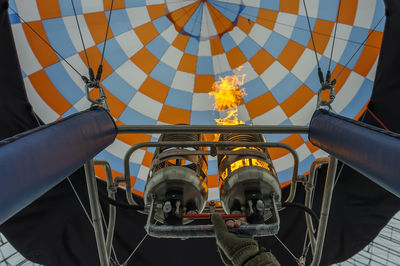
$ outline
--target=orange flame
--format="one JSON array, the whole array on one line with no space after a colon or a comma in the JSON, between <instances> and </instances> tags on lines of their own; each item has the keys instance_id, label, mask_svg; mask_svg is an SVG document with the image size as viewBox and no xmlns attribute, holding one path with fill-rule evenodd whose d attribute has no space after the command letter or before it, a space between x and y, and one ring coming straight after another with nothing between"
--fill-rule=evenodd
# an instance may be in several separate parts
<instances>
[{"instance_id":1,"label":"orange flame","mask_svg":"<svg viewBox=\"0 0 400 266\"><path fill-rule=\"evenodd\" d=\"M215 120L218 125L233 125L244 124L244 121L240 121L238 117L238 107L243 101L243 95L247 95L244 89L239 87L243 85L246 74L240 75L232 75L224 77L225 78L220 77L219 80L214 83L212 87L212 91L208 94L214 97L215 101L214 106L214 110L218 110L223 117Z\"/></svg>"}]
</instances>

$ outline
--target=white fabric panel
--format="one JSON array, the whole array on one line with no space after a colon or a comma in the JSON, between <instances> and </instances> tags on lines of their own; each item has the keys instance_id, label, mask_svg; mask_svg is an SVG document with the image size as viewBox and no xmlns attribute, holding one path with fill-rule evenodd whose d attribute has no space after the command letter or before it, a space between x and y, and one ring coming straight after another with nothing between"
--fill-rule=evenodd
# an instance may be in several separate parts
<instances>
[{"instance_id":1,"label":"white fabric panel","mask_svg":"<svg viewBox=\"0 0 400 266\"><path fill-rule=\"evenodd\" d=\"M81 2L83 13L90 13L102 11L104 10L103 1L101 0L91 0L89 1L81 1Z\"/></svg>"},{"instance_id":2,"label":"white fabric panel","mask_svg":"<svg viewBox=\"0 0 400 266\"><path fill-rule=\"evenodd\" d=\"M176 89L183 90L181 91L193 92L194 85L195 79L195 75L193 74L180 71L177 71L175 75L174 79L171 86L172 87Z\"/></svg>"},{"instance_id":3,"label":"white fabric panel","mask_svg":"<svg viewBox=\"0 0 400 266\"><path fill-rule=\"evenodd\" d=\"M268 88L269 89L271 89L277 85L289 72L286 68L277 61L273 61L275 62L261 74L261 78Z\"/></svg>"},{"instance_id":4,"label":"white fabric panel","mask_svg":"<svg viewBox=\"0 0 400 266\"><path fill-rule=\"evenodd\" d=\"M59 115L54 111L47 104L40 96L36 91L30 81L28 77L26 77L25 79L24 77L24 82L29 102L32 104L33 110L39 117L41 119L46 123L50 123L56 121L59 117Z\"/></svg>"},{"instance_id":5,"label":"white fabric panel","mask_svg":"<svg viewBox=\"0 0 400 266\"><path fill-rule=\"evenodd\" d=\"M117 74L129 84L135 88L135 89L139 89L147 77L147 76L140 68L135 65L132 61L128 60L123 64L116 70Z\"/></svg>"},{"instance_id":6,"label":"white fabric panel","mask_svg":"<svg viewBox=\"0 0 400 266\"><path fill-rule=\"evenodd\" d=\"M197 93L193 94L192 106L192 110L195 111L207 111L212 110L214 109L213 104L214 106L214 99L207 93Z\"/></svg>"},{"instance_id":7,"label":"white fabric panel","mask_svg":"<svg viewBox=\"0 0 400 266\"><path fill-rule=\"evenodd\" d=\"M306 80L312 72L316 65L316 61L314 52L310 49L306 48L303 53L300 57L297 62L294 66L291 72L300 80L303 82L307 81ZM320 59L321 55L318 55L319 60Z\"/></svg>"},{"instance_id":8,"label":"white fabric panel","mask_svg":"<svg viewBox=\"0 0 400 266\"><path fill-rule=\"evenodd\" d=\"M13 24L12 26L12 30L16 48L17 50L18 57L21 67L26 74L29 75L38 71L43 68L42 67L33 52L31 48L27 39L26 39L24 31L21 24Z\"/></svg>"},{"instance_id":9,"label":"white fabric panel","mask_svg":"<svg viewBox=\"0 0 400 266\"><path fill-rule=\"evenodd\" d=\"M360 75L355 72L351 72L351 73L343 86L339 92L336 96L335 100L332 105L332 109L333 108L335 112L340 113L352 100L357 93L361 86L364 80L364 78Z\"/></svg>"},{"instance_id":10,"label":"white fabric panel","mask_svg":"<svg viewBox=\"0 0 400 266\"><path fill-rule=\"evenodd\" d=\"M15 3L19 16L23 18L26 22L36 21L41 20L41 19L37 5L35 0L16 0Z\"/></svg>"},{"instance_id":11,"label":"white fabric panel","mask_svg":"<svg viewBox=\"0 0 400 266\"><path fill-rule=\"evenodd\" d=\"M131 24L133 28L135 28L142 25L147 23L150 22L150 19L147 8L145 7L133 7L131 8L127 8L126 11Z\"/></svg>"},{"instance_id":12,"label":"white fabric panel","mask_svg":"<svg viewBox=\"0 0 400 266\"><path fill-rule=\"evenodd\" d=\"M70 38L77 52L78 51L79 52L84 50L78 27L76 20L74 16L69 16L67 17L63 17L64 24ZM90 32L86 23L86 21L82 15L77 15L79 25L81 29L82 35L84 42L85 47L87 48L91 47L95 45L95 43Z\"/></svg>"},{"instance_id":13,"label":"white fabric panel","mask_svg":"<svg viewBox=\"0 0 400 266\"><path fill-rule=\"evenodd\" d=\"M287 117L286 115L280 106L276 106L276 107L269 111L257 117L252 120L255 125L278 125L287 119Z\"/></svg>"},{"instance_id":14,"label":"white fabric panel","mask_svg":"<svg viewBox=\"0 0 400 266\"><path fill-rule=\"evenodd\" d=\"M134 96L128 105L135 110L146 116L147 116L157 121L162 108L162 104L145 95L138 91ZM148 107L151 106L151 108Z\"/></svg>"},{"instance_id":15,"label":"white fabric panel","mask_svg":"<svg viewBox=\"0 0 400 266\"><path fill-rule=\"evenodd\" d=\"M297 15L287 13L283 12L279 12L276 21L274 28L274 31L289 39L290 39L291 36L295 25L297 20Z\"/></svg>"},{"instance_id":16,"label":"white fabric panel","mask_svg":"<svg viewBox=\"0 0 400 266\"><path fill-rule=\"evenodd\" d=\"M374 17L376 5L376 0L361 0L363 1L358 1L358 4L356 12L356 16L353 25L356 26L369 29L374 27L376 25L371 25Z\"/></svg>"},{"instance_id":17,"label":"white fabric panel","mask_svg":"<svg viewBox=\"0 0 400 266\"><path fill-rule=\"evenodd\" d=\"M126 32L115 37L115 38L122 49L129 58L136 54L139 50L143 48L143 45L133 30L131 30Z\"/></svg>"},{"instance_id":18,"label":"white fabric panel","mask_svg":"<svg viewBox=\"0 0 400 266\"><path fill-rule=\"evenodd\" d=\"M164 54L161 59L161 61L175 69L177 69L181 60L183 53L182 51L178 49L173 46L170 46Z\"/></svg>"},{"instance_id":19,"label":"white fabric panel","mask_svg":"<svg viewBox=\"0 0 400 266\"><path fill-rule=\"evenodd\" d=\"M262 47L264 46L268 39L272 31L271 30L261 26L258 24L254 24L249 34L249 38L250 36L256 43Z\"/></svg>"}]
</instances>

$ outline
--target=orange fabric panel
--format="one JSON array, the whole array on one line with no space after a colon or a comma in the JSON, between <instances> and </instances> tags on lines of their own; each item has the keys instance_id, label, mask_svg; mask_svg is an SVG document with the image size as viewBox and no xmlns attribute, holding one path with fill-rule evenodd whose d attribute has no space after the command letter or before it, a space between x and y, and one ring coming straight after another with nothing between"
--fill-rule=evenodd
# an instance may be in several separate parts
<instances>
[{"instance_id":1,"label":"orange fabric panel","mask_svg":"<svg viewBox=\"0 0 400 266\"><path fill-rule=\"evenodd\" d=\"M219 185L219 180L218 175L208 175L208 183L207 183L209 188L211 188L218 187Z\"/></svg>"},{"instance_id":2,"label":"orange fabric panel","mask_svg":"<svg viewBox=\"0 0 400 266\"><path fill-rule=\"evenodd\" d=\"M167 11L166 5L164 4L160 4L156 5L148 5L147 8L149 15L152 21L153 20L154 20L165 15L166 15Z\"/></svg>"},{"instance_id":3,"label":"orange fabric panel","mask_svg":"<svg viewBox=\"0 0 400 266\"><path fill-rule=\"evenodd\" d=\"M194 93L208 93L212 90L212 86L215 81L215 77L212 75L196 75L195 78Z\"/></svg>"},{"instance_id":4,"label":"orange fabric panel","mask_svg":"<svg viewBox=\"0 0 400 266\"><path fill-rule=\"evenodd\" d=\"M250 117L252 119L256 117L269 111L275 107L278 106L278 103L269 90L268 92L256 98L245 104L246 107Z\"/></svg>"},{"instance_id":5,"label":"orange fabric panel","mask_svg":"<svg viewBox=\"0 0 400 266\"><path fill-rule=\"evenodd\" d=\"M61 17L61 12L58 1L38 0L36 2L40 15L41 19L48 19ZM43 36L45 35L40 35Z\"/></svg>"},{"instance_id":6,"label":"orange fabric panel","mask_svg":"<svg viewBox=\"0 0 400 266\"><path fill-rule=\"evenodd\" d=\"M294 134L292 135L291 135L282 141L280 142L283 143L284 143L290 146L295 149L296 149L304 143L303 139L299 136L301 135ZM274 160L286 155L290 152L284 149L274 148L275 149L269 148L268 150L272 160Z\"/></svg>"},{"instance_id":7,"label":"orange fabric panel","mask_svg":"<svg viewBox=\"0 0 400 266\"><path fill-rule=\"evenodd\" d=\"M292 69L305 50L305 47L294 41L290 40L289 41L282 52L281 53L278 59L279 62L289 70L293 70Z\"/></svg>"},{"instance_id":8,"label":"orange fabric panel","mask_svg":"<svg viewBox=\"0 0 400 266\"><path fill-rule=\"evenodd\" d=\"M96 47L98 46L92 46L94 47L86 48L86 50L90 64L95 74L95 77L99 66L99 65L101 61L101 51ZM101 81L105 79L107 77L114 71L110 65L108 63L104 57L103 62L103 70L102 74ZM85 55L84 51L82 51L78 53L82 60L85 64L87 66L86 56Z\"/></svg>"},{"instance_id":9,"label":"orange fabric panel","mask_svg":"<svg viewBox=\"0 0 400 266\"><path fill-rule=\"evenodd\" d=\"M31 48L37 59L43 68L53 64L59 61L57 56L54 51L37 36L25 23L22 23L23 30ZM49 43L50 43L48 39L45 31L41 21L36 21L34 22L29 22L28 24L44 39Z\"/></svg>"},{"instance_id":10,"label":"orange fabric panel","mask_svg":"<svg viewBox=\"0 0 400 266\"><path fill-rule=\"evenodd\" d=\"M300 109L315 95L313 91L310 89L304 84L302 84L293 94L282 103L281 102L281 107L285 113L288 117L292 116L294 114Z\"/></svg>"},{"instance_id":11,"label":"orange fabric panel","mask_svg":"<svg viewBox=\"0 0 400 266\"><path fill-rule=\"evenodd\" d=\"M280 184L280 187L283 188L291 184L291 180L289 181L287 181Z\"/></svg>"},{"instance_id":12,"label":"orange fabric panel","mask_svg":"<svg viewBox=\"0 0 400 266\"><path fill-rule=\"evenodd\" d=\"M195 72L196 74L197 56L185 53L184 53L181 59L180 63L178 67L178 70L181 71L194 74Z\"/></svg>"},{"instance_id":13,"label":"orange fabric panel","mask_svg":"<svg viewBox=\"0 0 400 266\"><path fill-rule=\"evenodd\" d=\"M374 31L376 32L371 33L368 39L355 66L353 70L363 76L367 76L378 56L380 51L379 47L382 40L383 34L383 33Z\"/></svg>"},{"instance_id":14,"label":"orange fabric panel","mask_svg":"<svg viewBox=\"0 0 400 266\"><path fill-rule=\"evenodd\" d=\"M341 23L351 25L353 25L355 19L357 7L358 5L358 0L347 0L345 1L339 1L341 2L340 11L338 19L338 22Z\"/></svg>"},{"instance_id":15,"label":"orange fabric panel","mask_svg":"<svg viewBox=\"0 0 400 266\"><path fill-rule=\"evenodd\" d=\"M135 28L134 30L137 35L143 44L143 45L147 45L149 43L155 38L159 35L159 34L152 22L148 22L148 23L142 25Z\"/></svg>"},{"instance_id":16,"label":"orange fabric panel","mask_svg":"<svg viewBox=\"0 0 400 266\"><path fill-rule=\"evenodd\" d=\"M319 149L319 148L313 145L310 141L306 141L306 145L310 151L312 153L313 153Z\"/></svg>"},{"instance_id":17,"label":"orange fabric panel","mask_svg":"<svg viewBox=\"0 0 400 266\"><path fill-rule=\"evenodd\" d=\"M104 88L104 91L106 95L107 99L107 103L109 107L110 111L110 113L114 118L118 119L119 117L125 109L126 108L126 104L125 104L111 93L111 92Z\"/></svg>"},{"instance_id":18,"label":"orange fabric panel","mask_svg":"<svg viewBox=\"0 0 400 266\"><path fill-rule=\"evenodd\" d=\"M134 63L142 70L147 74L150 74L158 62L158 59L149 51L144 47L130 58L133 63Z\"/></svg>"},{"instance_id":19,"label":"orange fabric panel","mask_svg":"<svg viewBox=\"0 0 400 266\"><path fill-rule=\"evenodd\" d=\"M347 79L351 73L351 70L347 68L346 67L343 71L341 70L343 69L343 65L339 64L337 64L335 68L332 72L331 77L332 75L332 79L336 78L340 71L342 71L340 75L338 79L336 81L335 88L335 92L336 94L340 91ZM321 95L322 95L322 99L327 100L329 99L329 95L328 97L329 92L325 91L323 91Z\"/></svg>"},{"instance_id":20,"label":"orange fabric panel","mask_svg":"<svg viewBox=\"0 0 400 266\"><path fill-rule=\"evenodd\" d=\"M218 10L212 5L207 2L206 3L210 14L215 27L217 31L220 36L224 33L229 31L233 29L236 26L228 19Z\"/></svg>"},{"instance_id":21,"label":"orange fabric panel","mask_svg":"<svg viewBox=\"0 0 400 266\"><path fill-rule=\"evenodd\" d=\"M145 152L145 154L142 161L142 165L147 167L150 168L154 155L153 154L149 152Z\"/></svg>"},{"instance_id":22,"label":"orange fabric panel","mask_svg":"<svg viewBox=\"0 0 400 266\"><path fill-rule=\"evenodd\" d=\"M313 36L315 43L315 48L317 52L318 53L323 54L330 39L330 36L334 27L335 22L328 21L319 19L317 19L313 30ZM307 47L312 50L314 50L311 38L310 39Z\"/></svg>"},{"instance_id":23,"label":"orange fabric panel","mask_svg":"<svg viewBox=\"0 0 400 266\"><path fill-rule=\"evenodd\" d=\"M227 58L232 69L234 69L244 64L247 60L245 56L243 54L239 47L236 46L236 47L232 49L226 53Z\"/></svg>"},{"instance_id":24,"label":"orange fabric panel","mask_svg":"<svg viewBox=\"0 0 400 266\"><path fill-rule=\"evenodd\" d=\"M216 55L224 53L224 49L223 47L220 39L211 39L210 42L211 51L211 55Z\"/></svg>"},{"instance_id":25,"label":"orange fabric panel","mask_svg":"<svg viewBox=\"0 0 400 266\"><path fill-rule=\"evenodd\" d=\"M169 124L190 124L190 116L191 112L188 110L181 109L166 105L163 105L162 109L159 116L158 120Z\"/></svg>"},{"instance_id":26,"label":"orange fabric panel","mask_svg":"<svg viewBox=\"0 0 400 266\"><path fill-rule=\"evenodd\" d=\"M105 11L109 11L111 8L112 1L114 1L112 9L114 10L119 9L125 9L125 0L103 0L103 7Z\"/></svg>"},{"instance_id":27,"label":"orange fabric panel","mask_svg":"<svg viewBox=\"0 0 400 266\"><path fill-rule=\"evenodd\" d=\"M186 48L186 46L189 40L189 36L180 34L179 33L173 42L172 45L178 49L184 52Z\"/></svg>"},{"instance_id":28,"label":"orange fabric panel","mask_svg":"<svg viewBox=\"0 0 400 266\"><path fill-rule=\"evenodd\" d=\"M270 67L275 60L276 59L265 50L266 49L261 48L249 61L258 75L260 75L269 67Z\"/></svg>"},{"instance_id":29,"label":"orange fabric panel","mask_svg":"<svg viewBox=\"0 0 400 266\"><path fill-rule=\"evenodd\" d=\"M202 1L196 1L195 3L185 6L170 13L166 15L170 20L174 22L175 29L179 32L182 30L188 21L197 9Z\"/></svg>"},{"instance_id":30,"label":"orange fabric panel","mask_svg":"<svg viewBox=\"0 0 400 266\"><path fill-rule=\"evenodd\" d=\"M29 76L29 78L33 86L42 99L57 113L60 115L64 114L67 110L71 108L72 106L56 88L47 76L46 72L43 69Z\"/></svg>"},{"instance_id":31,"label":"orange fabric panel","mask_svg":"<svg viewBox=\"0 0 400 266\"><path fill-rule=\"evenodd\" d=\"M150 77L148 77L141 86L139 90L141 92L151 98L161 103L164 103L169 91L169 87L162 83Z\"/></svg>"},{"instance_id":32,"label":"orange fabric panel","mask_svg":"<svg viewBox=\"0 0 400 266\"><path fill-rule=\"evenodd\" d=\"M84 14L85 19L88 27L95 43L98 44L104 42L105 35L107 27L108 21L105 13L103 12L94 12L96 13L92 13ZM111 26L108 31L107 39L109 39L113 37L113 32L112 34Z\"/></svg>"},{"instance_id":33,"label":"orange fabric panel","mask_svg":"<svg viewBox=\"0 0 400 266\"><path fill-rule=\"evenodd\" d=\"M150 141L151 137L151 136L143 134L133 134L135 135L129 134L119 134L118 136L117 134L117 139L127 144L132 146L142 142L146 142ZM117 124L118 126L118 123Z\"/></svg>"},{"instance_id":34,"label":"orange fabric panel","mask_svg":"<svg viewBox=\"0 0 400 266\"><path fill-rule=\"evenodd\" d=\"M280 12L292 13L293 14L298 14L299 8L299 4L300 4L299 0L280 0Z\"/></svg>"},{"instance_id":35,"label":"orange fabric panel","mask_svg":"<svg viewBox=\"0 0 400 266\"><path fill-rule=\"evenodd\" d=\"M252 21L248 19L241 16L240 15L237 22L237 26L247 35L249 34L255 23Z\"/></svg>"},{"instance_id":36,"label":"orange fabric panel","mask_svg":"<svg viewBox=\"0 0 400 266\"><path fill-rule=\"evenodd\" d=\"M273 30L275 25L278 14L278 12L276 11L264 9L260 9L259 12L256 22L257 22L257 24L261 25L268 29Z\"/></svg>"}]
</instances>

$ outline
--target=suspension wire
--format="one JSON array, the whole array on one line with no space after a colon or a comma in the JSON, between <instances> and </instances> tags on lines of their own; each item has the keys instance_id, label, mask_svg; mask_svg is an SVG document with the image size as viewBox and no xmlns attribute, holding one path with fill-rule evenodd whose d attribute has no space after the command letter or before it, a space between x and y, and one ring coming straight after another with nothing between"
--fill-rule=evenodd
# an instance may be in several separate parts
<instances>
[{"instance_id":1,"label":"suspension wire","mask_svg":"<svg viewBox=\"0 0 400 266\"><path fill-rule=\"evenodd\" d=\"M370 36L374 33L376 29L382 21L385 16L384 14L374 27L369 33L365 39L359 46L355 52L342 68L341 70L335 78L334 80L337 80L347 66L358 52L364 45Z\"/></svg>"},{"instance_id":2,"label":"suspension wire","mask_svg":"<svg viewBox=\"0 0 400 266\"><path fill-rule=\"evenodd\" d=\"M108 232L108 225L106 221L105 217L101 204L100 205L100 210L102 218L102 220L105 226L106 232ZM120 264L116 255L114 248L113 243L111 243L111 249L113 254L115 258L115 261L119 263L117 264ZM111 260L112 258L110 255L109 259Z\"/></svg>"},{"instance_id":3,"label":"suspension wire","mask_svg":"<svg viewBox=\"0 0 400 266\"><path fill-rule=\"evenodd\" d=\"M91 80L94 79L94 74L92 68L91 68L88 56L81 30L77 15L76 10L74 3L74 0L71 0L71 2L73 9L74 15L78 29L80 37L83 47L84 52L88 66L89 70L89 75Z\"/></svg>"},{"instance_id":4,"label":"suspension wire","mask_svg":"<svg viewBox=\"0 0 400 266\"><path fill-rule=\"evenodd\" d=\"M67 177L67 179L73 191L81 206L87 217L89 221L93 228L93 223L89 215L80 198L76 190L75 189L75 188L69 177Z\"/></svg>"},{"instance_id":5,"label":"suspension wire","mask_svg":"<svg viewBox=\"0 0 400 266\"><path fill-rule=\"evenodd\" d=\"M306 0L303 0L303 3L305 10L309 32L310 33L313 46L314 54L317 62L318 70L318 74L321 85L324 81L324 80L321 68L319 62L319 60L317 54L315 43L312 30L307 8L305 1Z\"/></svg>"},{"instance_id":6,"label":"suspension wire","mask_svg":"<svg viewBox=\"0 0 400 266\"><path fill-rule=\"evenodd\" d=\"M278 237L279 236L274 235L274 236L278 241L286 250L295 260L298 264L299 260L290 250Z\"/></svg>"},{"instance_id":7,"label":"suspension wire","mask_svg":"<svg viewBox=\"0 0 400 266\"><path fill-rule=\"evenodd\" d=\"M64 61L68 64L70 68L76 72L80 77L84 76L66 60L56 49L52 47L52 45L41 36L33 27L29 25L29 23L24 20L18 13L16 10L14 10L10 5L9 8L10 9L17 15L20 20L24 22L24 24L28 26L45 44L50 48Z\"/></svg>"},{"instance_id":8,"label":"suspension wire","mask_svg":"<svg viewBox=\"0 0 400 266\"><path fill-rule=\"evenodd\" d=\"M97 71L96 78L97 81L100 81L102 73L103 67L103 63L104 55L107 41L108 31L109 33L109 28L111 20L111 17L113 9L114 0L112 0L111 4L110 11L108 19L107 27L106 30L104 43L102 53L100 64Z\"/></svg>"},{"instance_id":9,"label":"suspension wire","mask_svg":"<svg viewBox=\"0 0 400 266\"><path fill-rule=\"evenodd\" d=\"M241 14L246 16L255 20L259 20L267 22L269 22L288 27L294 29L303 30L301 31L309 32L309 30L298 26L292 25L271 19L266 18L262 17L257 17L249 13L245 12L241 12ZM217 3L213 3L213 6L219 7L232 14L238 14L234 10L224 6L218 5ZM356 41L355 41L336 36L336 39L341 40L359 45L361 43ZM314 34L317 35L326 37L331 38L334 36L323 32L316 32L315 30ZM373 45L372 45L365 45L365 46L377 49L381 48Z\"/></svg>"},{"instance_id":10,"label":"suspension wire","mask_svg":"<svg viewBox=\"0 0 400 266\"><path fill-rule=\"evenodd\" d=\"M147 232L145 235L135 248L129 256L123 263L123 264L121 265L126 266L128 262L138 249L146 238L147 238L148 234Z\"/></svg>"},{"instance_id":11,"label":"suspension wire","mask_svg":"<svg viewBox=\"0 0 400 266\"><path fill-rule=\"evenodd\" d=\"M328 67L327 78L327 82L331 81L330 80L330 71L331 63L333 55L334 47L336 38L337 26L340 13L341 1L342 0L339 0L339 4L336 16L334 32L333 42L331 50L329 63ZM329 78L328 80L328 76L329 74Z\"/></svg>"}]
</instances>

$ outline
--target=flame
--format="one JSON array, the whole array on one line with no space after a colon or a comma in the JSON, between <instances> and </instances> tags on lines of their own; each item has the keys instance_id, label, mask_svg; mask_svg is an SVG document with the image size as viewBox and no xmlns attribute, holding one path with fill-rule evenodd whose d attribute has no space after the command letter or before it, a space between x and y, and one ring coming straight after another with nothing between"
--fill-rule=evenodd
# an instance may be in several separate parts
<instances>
[{"instance_id":1,"label":"flame","mask_svg":"<svg viewBox=\"0 0 400 266\"><path fill-rule=\"evenodd\" d=\"M243 85L246 74L240 75L231 75L223 77L220 77L218 81L213 83L212 90L209 95L214 97L215 100L214 105L214 110L218 110L223 117L215 120L218 125L233 125L244 124L244 121L240 121L238 117L238 106L243 102L242 95L247 95L244 89L239 87Z\"/></svg>"}]
</instances>

